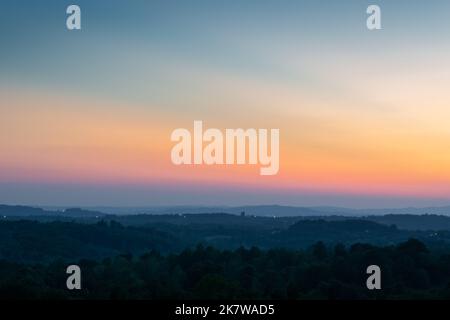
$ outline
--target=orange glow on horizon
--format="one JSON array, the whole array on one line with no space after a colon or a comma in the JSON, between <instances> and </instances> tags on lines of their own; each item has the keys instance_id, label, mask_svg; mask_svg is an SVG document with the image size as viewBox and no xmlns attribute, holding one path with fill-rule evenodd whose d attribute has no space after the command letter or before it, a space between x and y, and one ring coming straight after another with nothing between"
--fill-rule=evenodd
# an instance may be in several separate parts
<instances>
[{"instance_id":1,"label":"orange glow on horizon","mask_svg":"<svg viewBox=\"0 0 450 320\"><path fill-rule=\"evenodd\" d=\"M361 118L359 122L351 121L342 116L331 119L326 116L317 119L318 129L310 124L302 130L297 121L302 117L287 117L281 130L280 170L278 175L271 177L259 176L259 165L209 166L174 166L170 160L170 151L173 145L170 139L170 132L178 126L191 127L193 121L179 117L175 119L162 111L150 107L142 108L83 99L70 99L39 94L21 95L1 92L2 108L8 109L8 117L2 117L1 124L0 146L3 152L0 162L0 181L133 184L157 184L168 185L181 183L236 187L278 191L297 192L308 190L337 193L407 195L439 197L449 195L450 184L450 135L431 130L423 131L423 126L413 122L410 126L394 119ZM330 130L323 130L328 122Z\"/></svg>"}]
</instances>

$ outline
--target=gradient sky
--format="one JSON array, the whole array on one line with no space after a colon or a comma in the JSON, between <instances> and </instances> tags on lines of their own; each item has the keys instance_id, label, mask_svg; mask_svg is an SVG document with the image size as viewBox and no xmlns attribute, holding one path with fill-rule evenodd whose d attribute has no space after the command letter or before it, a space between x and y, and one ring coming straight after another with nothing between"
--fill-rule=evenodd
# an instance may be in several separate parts
<instances>
[{"instance_id":1,"label":"gradient sky","mask_svg":"<svg viewBox=\"0 0 450 320\"><path fill-rule=\"evenodd\" d=\"M335 205L353 207L425 206L450 204L450 4L448 0L346 1L223 0L195 1L45 1L1 0L0 5L0 203L44 205L95 205L128 206L195 204L216 205L266 204L313 205ZM178 127L192 128L193 120L203 120L205 126L217 128L280 128L280 173L276 176L259 176L259 166L173 166L170 160L170 133ZM82 31L68 31L65 26L66 7L72 3L80 5L82 12ZM383 31L368 31L366 27L366 7L373 2L381 6Z\"/></svg>"}]
</instances>

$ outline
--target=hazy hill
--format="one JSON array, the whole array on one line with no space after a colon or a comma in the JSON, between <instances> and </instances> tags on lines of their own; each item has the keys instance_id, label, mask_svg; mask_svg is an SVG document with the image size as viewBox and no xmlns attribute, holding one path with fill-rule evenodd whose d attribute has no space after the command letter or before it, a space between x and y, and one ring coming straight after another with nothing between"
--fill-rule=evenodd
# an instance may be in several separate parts
<instances>
[{"instance_id":1,"label":"hazy hill","mask_svg":"<svg viewBox=\"0 0 450 320\"><path fill-rule=\"evenodd\" d=\"M49 215L53 215L56 213L52 211L47 211L40 208L36 208L27 206L18 206L0 205L0 216L6 217L13 216L36 216Z\"/></svg>"},{"instance_id":2,"label":"hazy hill","mask_svg":"<svg viewBox=\"0 0 450 320\"><path fill-rule=\"evenodd\" d=\"M117 223L109 223L101 222L94 224L82 224L71 222L55 222L45 223L23 220L21 221L0 221L0 260L27 262L45 262L57 259L71 260L84 258L97 259L125 253L142 253L155 249L164 252L176 250L179 243L170 234L148 228L139 229L131 227L126 228Z\"/></svg>"},{"instance_id":3,"label":"hazy hill","mask_svg":"<svg viewBox=\"0 0 450 320\"><path fill-rule=\"evenodd\" d=\"M423 215L403 214L389 214L391 215L376 216L372 216L365 218L365 219L379 223L389 225L396 225L398 228L408 230L450 230L450 217L441 215L433 215L427 214Z\"/></svg>"},{"instance_id":4,"label":"hazy hill","mask_svg":"<svg viewBox=\"0 0 450 320\"><path fill-rule=\"evenodd\" d=\"M37 217L39 216L56 217L60 216L80 218L85 217L95 217L104 216L105 214L101 212L77 208L72 208L57 210L47 210L40 208L28 206L20 206L0 205L0 217Z\"/></svg>"},{"instance_id":5,"label":"hazy hill","mask_svg":"<svg viewBox=\"0 0 450 320\"><path fill-rule=\"evenodd\" d=\"M139 226L125 226L111 217L92 223L66 222L59 221L41 222L29 220L0 219L0 260L31 262L51 261L53 259L71 260L84 258L99 259L119 254L139 254L154 249L167 253L178 252L183 249L203 244L217 248L231 250L242 246L249 248L254 246L263 249L280 248L303 249L319 241L331 246L340 243L346 244L363 243L385 245L392 245L413 238L419 239L434 248L450 248L450 231L409 231L367 220L342 220L328 221L317 219L292 221L290 225L278 222L284 219L256 218L210 214L212 215L200 215L191 223L187 222L183 224L177 222L190 218L170 217L176 224L168 220L143 224ZM219 218L220 223L214 223L209 218Z\"/></svg>"},{"instance_id":6,"label":"hazy hill","mask_svg":"<svg viewBox=\"0 0 450 320\"><path fill-rule=\"evenodd\" d=\"M450 230L450 217L446 215L405 213L397 214L380 214L392 210L399 212L414 212L431 211L446 212L446 207L439 208L407 209L394 209L358 210L341 208L325 207L310 208L278 206L253 206L220 208L224 211L213 211L218 209L213 207L209 208L179 207L160 209L163 213L143 214L109 214L101 212L97 209L77 208L61 208L45 209L27 206L16 206L0 205L0 219L9 220L31 219L45 222L58 221L71 221L75 218L78 222L95 223L101 219L114 220L126 225L137 226L169 224L180 225L213 225L226 226L233 225L245 228L253 227L263 229L284 229L301 220L321 220L330 221L353 220L357 219L375 222L388 226L395 225L398 229L430 231ZM203 213L197 213L194 211L208 211ZM181 213L172 213L177 211ZM244 216L240 216L244 212ZM363 215L357 214L367 213Z\"/></svg>"},{"instance_id":7,"label":"hazy hill","mask_svg":"<svg viewBox=\"0 0 450 320\"><path fill-rule=\"evenodd\" d=\"M277 238L286 245L293 246L300 242L304 245L311 245L319 240L328 243L335 243L340 242L346 244L360 242L376 244L391 244L404 241L411 237L419 237L426 236L420 234L398 229L394 226L388 226L371 221L359 220L352 220L339 221L309 220L300 221L291 226L286 230L279 233Z\"/></svg>"},{"instance_id":8,"label":"hazy hill","mask_svg":"<svg viewBox=\"0 0 450 320\"><path fill-rule=\"evenodd\" d=\"M423 214L446 215L450 216L450 206L438 207L412 208L394 208L372 209L355 209L338 207L322 206L310 207L292 206L270 205L257 205L253 206L162 206L140 207L87 207L82 209L84 209L112 214L122 215L131 214L184 214L219 213L239 214L244 211L247 215L268 216L275 216L279 217L286 216L325 216L336 215L353 217L375 215L402 214L425 215ZM65 208L56 207L51 209L61 210Z\"/></svg>"}]
</instances>

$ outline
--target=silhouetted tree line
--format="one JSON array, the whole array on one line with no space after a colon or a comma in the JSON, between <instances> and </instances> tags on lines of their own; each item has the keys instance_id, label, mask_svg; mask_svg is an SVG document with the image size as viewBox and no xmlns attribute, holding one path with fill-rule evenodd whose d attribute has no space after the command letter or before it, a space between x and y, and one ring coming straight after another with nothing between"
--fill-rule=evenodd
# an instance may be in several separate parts
<instances>
[{"instance_id":1,"label":"silhouetted tree line","mask_svg":"<svg viewBox=\"0 0 450 320\"><path fill-rule=\"evenodd\" d=\"M29 220L9 221L0 221L0 260L24 263L48 263L61 259L67 262L83 259L100 260L104 258L116 256L125 252L138 256L150 251L155 250L163 254L178 253L187 248L192 248L199 244L225 250L234 250L242 247L249 248L254 246L264 250L283 248L291 250L304 250L320 240L329 246L342 243L348 246L357 242L381 246L403 242L411 238L418 239L434 250L438 249L447 250L450 246L450 231L409 231L368 221L358 220L334 221L312 220L299 221L289 226L281 227L276 220L272 224L268 221L249 224L252 218L223 215L219 217L221 222L228 221L227 223L217 224L208 223L208 216L214 218L215 214L202 216L203 223L187 223L183 225L171 223L173 217L167 217L168 222L136 225L124 225L114 220L96 220L96 223L82 223L78 221L63 221L41 222ZM242 220L242 224L237 224L236 219Z\"/></svg>"},{"instance_id":2,"label":"silhouetted tree line","mask_svg":"<svg viewBox=\"0 0 450 320\"><path fill-rule=\"evenodd\" d=\"M241 248L233 251L217 249L200 245L193 249L188 249L176 254L164 255L155 250L139 256L127 254L101 260L83 260L76 262L82 269L82 291L70 291L66 289L66 263L61 260L46 264L28 264L0 261L0 298L53 299L325 299L437 299L450 298L450 253L431 251L420 241L412 239L397 245L381 247L358 243L350 246L341 245L327 246L321 241L304 250ZM373 264L380 265L382 273L382 290L368 290L366 286L366 267Z\"/></svg>"}]
</instances>

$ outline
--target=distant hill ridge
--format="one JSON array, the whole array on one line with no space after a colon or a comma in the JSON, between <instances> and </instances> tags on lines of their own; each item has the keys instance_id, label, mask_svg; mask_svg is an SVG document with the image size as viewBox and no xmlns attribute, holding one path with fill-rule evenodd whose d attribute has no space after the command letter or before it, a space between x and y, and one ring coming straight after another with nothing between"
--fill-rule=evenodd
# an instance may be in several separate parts
<instances>
[{"instance_id":1,"label":"distant hill ridge","mask_svg":"<svg viewBox=\"0 0 450 320\"><path fill-rule=\"evenodd\" d=\"M450 230L450 216L443 214L437 214L432 212L450 212L450 207L390 209L363 209L365 210L326 207L294 207L273 205L269 206L216 207L160 207L149 210L142 207L139 211L130 209L130 214L114 214L110 212L102 212L100 207L96 208L55 208L51 209L19 205L14 206L8 205L0 205L0 218L7 219L31 218L42 221L81 219L89 221L104 218L119 221L127 225L139 225L157 223L166 223L183 225L188 224L239 224L243 226L260 225L288 227L300 220L316 220L320 219L328 221L345 220L360 220L370 221L389 226L394 225L400 229L409 230ZM241 220L240 214L249 219Z\"/></svg>"},{"instance_id":2,"label":"distant hill ridge","mask_svg":"<svg viewBox=\"0 0 450 320\"><path fill-rule=\"evenodd\" d=\"M83 217L92 217L105 216L105 214L101 212L93 211L77 208L71 208L60 210L45 210L41 208L28 206L17 205L13 206L9 205L0 205L0 216L7 217L20 217L53 216Z\"/></svg>"},{"instance_id":3,"label":"distant hill ridge","mask_svg":"<svg viewBox=\"0 0 450 320\"><path fill-rule=\"evenodd\" d=\"M393 208L371 209L357 209L340 207L324 206L312 206L314 207L298 206L268 205L247 205L245 206L158 206L136 207L81 207L82 209L111 214L123 215L128 214L189 214L212 213L220 213L239 214L244 211L248 215L285 217L288 216L324 216L337 215L353 217L357 217L373 215L404 214L422 215L426 214L443 215L450 216L450 206L415 208ZM66 208L60 207L47 207L48 210L61 210Z\"/></svg>"}]
</instances>

